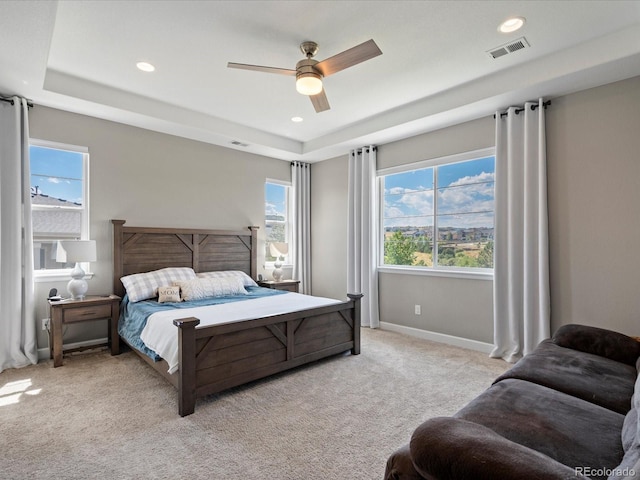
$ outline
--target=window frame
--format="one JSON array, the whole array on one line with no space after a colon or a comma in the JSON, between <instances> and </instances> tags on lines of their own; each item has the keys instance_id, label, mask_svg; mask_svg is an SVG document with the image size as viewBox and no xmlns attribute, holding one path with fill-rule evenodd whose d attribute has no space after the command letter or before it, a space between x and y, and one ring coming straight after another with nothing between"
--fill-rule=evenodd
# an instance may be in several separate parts
<instances>
[{"instance_id":1,"label":"window frame","mask_svg":"<svg viewBox=\"0 0 640 480\"><path fill-rule=\"evenodd\" d=\"M34 138L29 138L29 147L33 146L38 147L74 152L82 154L82 167L83 171L82 182L82 193L83 201L81 231L81 240L90 240L89 187L90 170L89 151L88 147ZM67 280L69 279L72 268L49 269L33 269L33 277L35 282L46 282L60 280ZM81 267L85 270L87 278L93 278L93 273L90 269L90 262L82 262ZM33 204L30 211L34 211ZM36 211L42 208L36 207ZM32 242L33 240L33 231L32 233Z\"/></svg>"},{"instance_id":2,"label":"window frame","mask_svg":"<svg viewBox=\"0 0 640 480\"><path fill-rule=\"evenodd\" d=\"M292 218L291 191L292 183L287 181L280 180L269 178L264 181L265 187L265 197L266 195L266 184L273 184L285 187L285 200L286 212L284 224L285 226L285 242L289 244L290 252L285 263L283 263L283 266L292 266L291 257L291 250ZM265 245L264 249L265 254L264 265L265 268L274 268L275 261L267 261L266 252L266 245L267 241L266 234L266 224L267 220L265 215L264 222L265 220ZM265 207L266 205L266 197L265 199Z\"/></svg>"},{"instance_id":3,"label":"window frame","mask_svg":"<svg viewBox=\"0 0 640 480\"><path fill-rule=\"evenodd\" d=\"M485 280L493 280L494 268L445 266L437 265L432 267L424 266L396 265L385 265L384 260L384 238L385 234L384 223L384 177L389 175L474 160L492 156L495 158L496 147L489 147L420 161L376 170L376 185L379 211L378 216L378 262L377 271L384 273L395 273L425 276L433 276L463 278L473 278ZM434 236L432 249L437 251L437 194L439 187L437 181L437 169L434 173ZM495 194L495 182L494 184L494 196Z\"/></svg>"}]
</instances>

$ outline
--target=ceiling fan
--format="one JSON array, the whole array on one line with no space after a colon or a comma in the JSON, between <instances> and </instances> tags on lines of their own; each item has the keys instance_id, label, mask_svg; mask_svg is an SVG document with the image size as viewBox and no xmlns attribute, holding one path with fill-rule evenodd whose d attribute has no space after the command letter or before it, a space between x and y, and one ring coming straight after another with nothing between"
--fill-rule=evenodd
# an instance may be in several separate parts
<instances>
[{"instance_id":1,"label":"ceiling fan","mask_svg":"<svg viewBox=\"0 0 640 480\"><path fill-rule=\"evenodd\" d=\"M300 44L300 48L306 58L298 62L295 70L282 68L228 62L228 67L283 75L296 76L296 88L299 93L309 96L317 113L330 109L329 104L322 83L323 78L382 54L381 51L373 40L369 40L363 43L335 55L322 61L318 61L313 59L318 50L318 44L309 40Z\"/></svg>"}]
</instances>

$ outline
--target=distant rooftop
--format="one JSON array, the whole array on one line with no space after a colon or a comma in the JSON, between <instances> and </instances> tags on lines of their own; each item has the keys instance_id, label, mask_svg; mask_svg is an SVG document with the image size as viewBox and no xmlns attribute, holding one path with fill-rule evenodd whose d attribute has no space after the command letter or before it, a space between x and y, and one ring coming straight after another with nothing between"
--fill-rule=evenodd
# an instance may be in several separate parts
<instances>
[{"instance_id":1,"label":"distant rooftop","mask_svg":"<svg viewBox=\"0 0 640 480\"><path fill-rule=\"evenodd\" d=\"M47 239L72 238L81 238L82 209L73 210L50 208L51 207L73 207L77 208L83 206L79 203L60 199L42 194L37 188L32 193L32 205L50 207L41 210L36 208L32 213L32 221L34 238Z\"/></svg>"}]
</instances>

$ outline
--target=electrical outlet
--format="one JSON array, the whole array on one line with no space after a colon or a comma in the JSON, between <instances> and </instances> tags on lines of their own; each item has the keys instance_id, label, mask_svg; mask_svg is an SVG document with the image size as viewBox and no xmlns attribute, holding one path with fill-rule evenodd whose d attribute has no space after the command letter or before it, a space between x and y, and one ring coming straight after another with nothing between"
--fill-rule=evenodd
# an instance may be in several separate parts
<instances>
[{"instance_id":1,"label":"electrical outlet","mask_svg":"<svg viewBox=\"0 0 640 480\"><path fill-rule=\"evenodd\" d=\"M46 331L47 329L48 331L50 319L48 318L43 318L42 321L42 330Z\"/></svg>"},{"instance_id":2,"label":"electrical outlet","mask_svg":"<svg viewBox=\"0 0 640 480\"><path fill-rule=\"evenodd\" d=\"M421 305L415 305L415 315L421 315Z\"/></svg>"}]
</instances>

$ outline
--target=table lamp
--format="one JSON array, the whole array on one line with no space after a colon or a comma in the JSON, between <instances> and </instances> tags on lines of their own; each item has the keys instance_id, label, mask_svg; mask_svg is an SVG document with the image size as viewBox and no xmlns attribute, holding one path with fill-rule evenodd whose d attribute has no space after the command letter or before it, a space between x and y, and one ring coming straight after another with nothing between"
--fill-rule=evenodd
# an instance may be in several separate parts
<instances>
[{"instance_id":1,"label":"table lamp","mask_svg":"<svg viewBox=\"0 0 640 480\"><path fill-rule=\"evenodd\" d=\"M75 266L71 272L72 279L68 282L67 289L69 294L75 300L80 300L84 298L88 288L87 282L84 279L85 273L79 263L86 262L96 261L96 242L92 240L66 240L64 241L58 241L56 257L56 261L60 263L74 262Z\"/></svg>"},{"instance_id":2,"label":"table lamp","mask_svg":"<svg viewBox=\"0 0 640 480\"><path fill-rule=\"evenodd\" d=\"M280 281L283 276L282 266L282 262L284 258L288 253L288 244L284 242L271 242L269 247L271 255L276 258L274 265L274 269L272 275L275 281Z\"/></svg>"}]
</instances>

